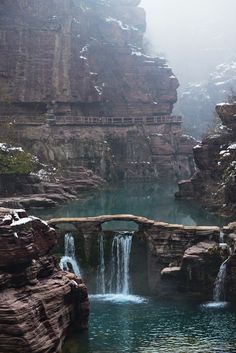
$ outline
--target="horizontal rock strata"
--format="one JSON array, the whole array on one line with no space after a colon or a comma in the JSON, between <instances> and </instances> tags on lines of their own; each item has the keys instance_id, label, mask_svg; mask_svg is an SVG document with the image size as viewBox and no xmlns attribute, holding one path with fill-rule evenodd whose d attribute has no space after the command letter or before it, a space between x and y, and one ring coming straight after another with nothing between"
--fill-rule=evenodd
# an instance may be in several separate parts
<instances>
[{"instance_id":1,"label":"horizontal rock strata","mask_svg":"<svg viewBox=\"0 0 236 353\"><path fill-rule=\"evenodd\" d=\"M83 167L71 167L63 171L58 172L59 175L55 174L46 174L46 179L40 173L27 175L21 174L16 175L14 174L0 174L0 207L25 208L23 209L36 208L47 208L54 207L61 203L80 198L84 192L90 191L95 191L104 187L106 184L105 180L95 174L90 170Z\"/></svg>"},{"instance_id":2,"label":"horizontal rock strata","mask_svg":"<svg viewBox=\"0 0 236 353\"><path fill-rule=\"evenodd\" d=\"M146 27L145 11L139 6L139 1L81 0L67 0L51 1L45 5L45 0L17 0L10 4L5 0L1 2L0 21L1 56L0 61L0 122L10 139L15 139L39 157L42 162L54 165L62 169L71 165L87 167L108 180L127 179L186 178L190 176L194 168L192 161L192 147L196 144L195 140L182 134L181 127L181 118L171 116L173 106L176 101L178 82L171 69L164 59L145 54L143 40Z\"/></svg>"},{"instance_id":3,"label":"horizontal rock strata","mask_svg":"<svg viewBox=\"0 0 236 353\"><path fill-rule=\"evenodd\" d=\"M33 217L28 217L24 210L13 210L0 208L0 353L9 352L13 353L17 352L40 353L59 352L62 343L68 329L72 323L77 325L77 329L86 328L89 310L87 290L81 279L72 274L59 270L50 251L55 245L57 241L57 236L54 229L50 228L45 222Z\"/></svg>"}]
</instances>

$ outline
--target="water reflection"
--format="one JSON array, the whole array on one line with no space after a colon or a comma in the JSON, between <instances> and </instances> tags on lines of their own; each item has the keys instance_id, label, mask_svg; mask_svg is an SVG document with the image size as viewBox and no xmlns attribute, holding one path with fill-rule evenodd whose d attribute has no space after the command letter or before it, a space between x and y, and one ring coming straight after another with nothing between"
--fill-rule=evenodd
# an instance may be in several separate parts
<instances>
[{"instance_id":1,"label":"water reflection","mask_svg":"<svg viewBox=\"0 0 236 353\"><path fill-rule=\"evenodd\" d=\"M124 213L144 216L152 219L159 220L171 223L176 223L188 225L222 225L227 224L230 220L217 217L206 211L194 201L186 201L176 200L174 196L176 189L176 185L161 185L154 183L126 183L111 187L107 190L101 191L89 196L86 200L74 201L57 208L49 210L35 210L31 213L44 218L61 217L71 217L94 216L104 214L119 214ZM125 229L124 225L121 226Z\"/></svg>"}]
</instances>

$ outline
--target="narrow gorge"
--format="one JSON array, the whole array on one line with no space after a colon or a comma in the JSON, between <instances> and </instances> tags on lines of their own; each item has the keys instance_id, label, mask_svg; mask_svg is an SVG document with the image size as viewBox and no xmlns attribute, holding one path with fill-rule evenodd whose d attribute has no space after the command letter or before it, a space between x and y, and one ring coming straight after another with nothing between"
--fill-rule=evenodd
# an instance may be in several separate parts
<instances>
[{"instance_id":1,"label":"narrow gorge","mask_svg":"<svg viewBox=\"0 0 236 353\"><path fill-rule=\"evenodd\" d=\"M183 125L181 116L174 114L179 82L165 58L155 54L147 41L146 13L140 0L2 0L0 4L0 353L180 353L217 352L232 353L236 351L235 313L236 283L236 123L236 105L234 96L229 103L219 103L216 107L216 126L199 141L185 133L187 125ZM191 120L196 114L191 110ZM202 131L203 125L196 129Z\"/></svg>"}]
</instances>

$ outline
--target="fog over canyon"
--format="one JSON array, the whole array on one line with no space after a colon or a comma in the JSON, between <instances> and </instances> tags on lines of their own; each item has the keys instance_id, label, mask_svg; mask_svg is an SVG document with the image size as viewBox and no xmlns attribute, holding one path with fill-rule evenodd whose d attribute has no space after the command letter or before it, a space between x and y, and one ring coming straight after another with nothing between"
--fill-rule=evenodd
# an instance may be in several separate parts
<instances>
[{"instance_id":1,"label":"fog over canyon","mask_svg":"<svg viewBox=\"0 0 236 353\"><path fill-rule=\"evenodd\" d=\"M0 353L189 353L236 352L236 125L236 51L235 0L1 0L0 5Z\"/></svg>"}]
</instances>

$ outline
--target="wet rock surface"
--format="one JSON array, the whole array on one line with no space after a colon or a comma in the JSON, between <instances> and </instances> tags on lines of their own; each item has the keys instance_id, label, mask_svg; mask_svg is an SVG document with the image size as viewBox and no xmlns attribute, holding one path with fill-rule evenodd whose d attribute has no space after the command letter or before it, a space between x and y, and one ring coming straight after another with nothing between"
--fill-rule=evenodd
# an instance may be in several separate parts
<instances>
[{"instance_id":1,"label":"wet rock surface","mask_svg":"<svg viewBox=\"0 0 236 353\"><path fill-rule=\"evenodd\" d=\"M48 223L57 228L60 234L64 234L67 230L73 233L77 250L77 254L81 267L85 269L84 275L89 286L94 289L93 283L96 283L97 266L99 265L99 254L98 239L102 231L105 238L104 249L111 247L111 239L115 236L116 232L109 230L102 230L102 224L112 221L128 221L135 222L138 226L138 230L133 232L133 240L131 252L131 281L134 292L143 295L167 296L172 298L178 296L193 296L208 300L212 299L214 283L216 277L222 260L222 255L220 251L219 244L220 228L212 226L186 226L155 221L142 217L130 215L108 215L96 217L51 219ZM105 253L105 258L109 267L109 257ZM140 284L140 276L142 279L142 284Z\"/></svg>"},{"instance_id":2,"label":"wet rock surface","mask_svg":"<svg viewBox=\"0 0 236 353\"><path fill-rule=\"evenodd\" d=\"M72 274L59 270L53 257L50 252L57 242L57 236L55 230L39 219L27 216L24 210L15 210L0 208L0 304L0 353L11 352L59 352L67 331L71 324L75 324L78 330L86 328L89 311L89 305L86 286L81 279Z\"/></svg>"},{"instance_id":3,"label":"wet rock surface","mask_svg":"<svg viewBox=\"0 0 236 353\"><path fill-rule=\"evenodd\" d=\"M90 191L95 191L103 188L106 184L105 180L95 174L90 170L83 167L71 167L59 173L59 175L53 175L49 177L49 180L44 180L37 175L0 175L0 207L25 208L23 209L36 208L48 208L57 206L59 204L72 200L80 198L84 192Z\"/></svg>"}]
</instances>

